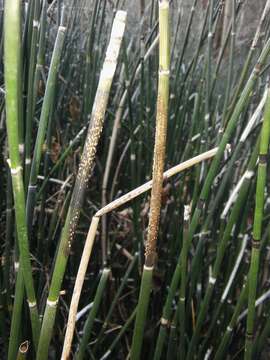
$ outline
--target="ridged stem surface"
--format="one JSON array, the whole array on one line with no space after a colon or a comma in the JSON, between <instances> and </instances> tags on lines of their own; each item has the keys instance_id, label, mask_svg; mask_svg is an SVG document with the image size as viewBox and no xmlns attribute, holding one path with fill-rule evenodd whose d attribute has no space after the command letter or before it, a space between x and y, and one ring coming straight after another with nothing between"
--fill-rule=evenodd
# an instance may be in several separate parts
<instances>
[{"instance_id":1,"label":"ridged stem surface","mask_svg":"<svg viewBox=\"0 0 270 360\"><path fill-rule=\"evenodd\" d=\"M112 28L111 39L107 51L96 94L87 135L77 175L69 208L61 235L60 242L57 254L53 273L41 331L41 335L38 350L38 359L47 359L49 344L52 336L52 332L56 314L57 304L72 242L74 238L76 229L79 222L80 213L84 200L86 188L93 168L96 150L102 130L112 82L116 68L117 62L125 27L126 13L119 10L116 14L114 23Z\"/></svg>"},{"instance_id":2,"label":"ridged stem surface","mask_svg":"<svg viewBox=\"0 0 270 360\"><path fill-rule=\"evenodd\" d=\"M9 164L11 172L14 201L17 234L20 257L20 265L22 269L31 320L33 338L35 346L37 346L40 327L33 279L28 240L26 221L25 203L24 188L20 155L19 150L19 122L20 116L19 112L21 99L19 88L22 74L21 73L20 59L21 51L21 2L18 0L14 0L5 3L5 12L4 25L5 29L4 48L5 75L6 97L6 119L9 150Z\"/></svg>"},{"instance_id":3,"label":"ridged stem surface","mask_svg":"<svg viewBox=\"0 0 270 360\"><path fill-rule=\"evenodd\" d=\"M260 246L262 230L262 225L264 209L266 179L267 171L267 161L270 133L270 91L268 88L268 95L265 107L264 117L261 136L258 164L255 209L253 228L253 234L251 260L249 274L248 299L248 310L246 334L245 353L245 360L249 360L252 359L252 353L254 332L255 314L255 305L259 268Z\"/></svg>"},{"instance_id":4,"label":"ridged stem surface","mask_svg":"<svg viewBox=\"0 0 270 360\"><path fill-rule=\"evenodd\" d=\"M155 141L153 163L153 179L150 206L150 211L148 229L145 251L145 264L143 270L140 292L131 349L131 360L135 360L140 359L143 339L144 329L152 287L152 278L156 257L156 244L159 225L161 202L161 198L163 178L167 129L169 91L169 77L170 61L169 38L169 1L159 1L159 32L160 36L159 57L159 75L158 92L157 107L156 126Z\"/></svg>"}]
</instances>

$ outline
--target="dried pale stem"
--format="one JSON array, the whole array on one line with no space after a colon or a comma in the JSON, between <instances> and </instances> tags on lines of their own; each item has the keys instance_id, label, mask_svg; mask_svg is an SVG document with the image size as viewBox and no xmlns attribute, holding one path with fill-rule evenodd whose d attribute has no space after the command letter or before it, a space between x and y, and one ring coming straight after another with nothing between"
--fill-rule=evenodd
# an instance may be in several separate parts
<instances>
[{"instance_id":1,"label":"dried pale stem","mask_svg":"<svg viewBox=\"0 0 270 360\"><path fill-rule=\"evenodd\" d=\"M92 219L85 244L80 263L76 279L71 302L70 307L67 327L62 355L62 359L66 359L70 351L75 326L77 310L81 292L87 268L92 250L100 217L124 205L152 188L152 180L151 180L107 205L103 208L96 212ZM175 166L163 173L163 179L167 179L199 163L211 158L216 154L217 148L215 148L206 152Z\"/></svg>"},{"instance_id":2,"label":"dried pale stem","mask_svg":"<svg viewBox=\"0 0 270 360\"><path fill-rule=\"evenodd\" d=\"M76 320L77 311L82 287L83 285L84 279L92 250L93 245L96 233L100 218L95 216L92 219L91 225L88 233L78 271L71 301L68 319L65 337L61 359L68 359L71 347Z\"/></svg>"},{"instance_id":3,"label":"dried pale stem","mask_svg":"<svg viewBox=\"0 0 270 360\"><path fill-rule=\"evenodd\" d=\"M152 188L152 180L151 180L117 199L96 212L92 219L84 247L76 279L72 297L70 307L67 328L62 355L62 359L66 359L70 351L74 330L75 328L76 316L84 279L92 250L100 217L116 209L134 199ZM216 154L217 148L208 151L171 168L163 173L163 179L165 180L201 162L211 158Z\"/></svg>"}]
</instances>

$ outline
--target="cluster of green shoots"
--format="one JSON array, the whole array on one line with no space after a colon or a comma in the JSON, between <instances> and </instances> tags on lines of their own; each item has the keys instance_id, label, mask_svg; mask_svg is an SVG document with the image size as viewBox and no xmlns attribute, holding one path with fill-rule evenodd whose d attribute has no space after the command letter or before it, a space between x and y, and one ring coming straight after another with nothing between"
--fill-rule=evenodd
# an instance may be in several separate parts
<instances>
[{"instance_id":1,"label":"cluster of green shoots","mask_svg":"<svg viewBox=\"0 0 270 360\"><path fill-rule=\"evenodd\" d=\"M243 10L241 1L224 0L192 1L188 15L177 0L151 0L138 2L138 15L134 14L129 0L53 0L6 0L1 13L0 125L1 245L0 284L0 359L7 359L163 359L260 359L267 350L267 340L270 333L270 225L269 186L270 93L269 78L270 48L270 0L265 2L253 39L247 39L248 48L240 67L236 35L241 31L239 20Z\"/></svg>"}]
</instances>

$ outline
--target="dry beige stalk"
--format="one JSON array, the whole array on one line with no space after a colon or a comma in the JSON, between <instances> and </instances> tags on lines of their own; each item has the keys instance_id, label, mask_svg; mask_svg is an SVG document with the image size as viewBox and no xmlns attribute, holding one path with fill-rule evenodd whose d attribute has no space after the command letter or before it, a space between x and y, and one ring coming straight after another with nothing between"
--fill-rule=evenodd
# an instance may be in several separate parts
<instances>
[{"instance_id":1,"label":"dry beige stalk","mask_svg":"<svg viewBox=\"0 0 270 360\"><path fill-rule=\"evenodd\" d=\"M69 313L65 342L62 355L62 359L67 359L70 349L74 331L79 300L84 280L95 239L100 217L120 207L133 199L146 192L152 188L152 180L151 180L107 205L101 209L93 216L85 244L75 283ZM216 154L218 148L210 150L184 162L173 167L163 174L163 179L167 179L201 162L211 158Z\"/></svg>"}]
</instances>

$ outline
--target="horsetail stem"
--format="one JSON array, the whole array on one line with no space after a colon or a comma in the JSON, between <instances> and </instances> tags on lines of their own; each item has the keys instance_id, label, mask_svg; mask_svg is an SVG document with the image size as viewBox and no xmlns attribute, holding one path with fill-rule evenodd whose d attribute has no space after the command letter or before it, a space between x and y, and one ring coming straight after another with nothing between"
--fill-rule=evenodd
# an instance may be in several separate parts
<instances>
[{"instance_id":1,"label":"horsetail stem","mask_svg":"<svg viewBox=\"0 0 270 360\"><path fill-rule=\"evenodd\" d=\"M76 356L76 360L83 360L85 351L90 338L91 332L96 315L99 308L102 297L110 272L109 268L104 268L101 277L96 293L93 303L93 307L92 307L87 320L85 324L83 336L80 343L78 352L77 352ZM68 359L68 354L62 353L61 359Z\"/></svg>"},{"instance_id":2,"label":"horsetail stem","mask_svg":"<svg viewBox=\"0 0 270 360\"><path fill-rule=\"evenodd\" d=\"M33 85L36 63L37 41L38 37L39 19L38 21L39 15L39 1L35 1L33 4L34 9L33 13L32 34L30 52L29 66L28 77L27 101L26 108L26 124L25 147L25 174L24 178L25 186L29 185L28 184L29 179L31 164L31 156L32 134L32 129L34 114L34 108L33 93L34 87Z\"/></svg>"},{"instance_id":3,"label":"horsetail stem","mask_svg":"<svg viewBox=\"0 0 270 360\"><path fill-rule=\"evenodd\" d=\"M21 74L20 61L21 37L20 29L21 23L21 8L19 0L5 3L5 34L4 43L5 75L6 97L6 119L10 158L9 163L11 174L14 199L16 226L20 256L20 267L21 265L26 290L31 320L33 338L35 346L37 346L40 326L39 322L35 292L32 274L26 222L25 204L24 189L20 156L19 151L19 111L21 99L20 98L19 87Z\"/></svg>"},{"instance_id":4,"label":"horsetail stem","mask_svg":"<svg viewBox=\"0 0 270 360\"><path fill-rule=\"evenodd\" d=\"M57 36L51 62L45 93L40 119L36 142L35 145L34 152L29 181L27 199L27 217L29 233L31 232L33 214L36 200L37 179L39 171L42 153L42 149L45 137L49 116L51 109L54 97L54 92L56 84L57 78L57 73L59 65L65 37L66 27L60 26L58 30ZM26 160L27 163L27 157Z\"/></svg>"},{"instance_id":5,"label":"horsetail stem","mask_svg":"<svg viewBox=\"0 0 270 360\"><path fill-rule=\"evenodd\" d=\"M217 248L217 253L214 264L212 273L209 277L208 286L207 284L206 293L201 305L194 332L190 342L187 357L187 359L192 359L199 339L199 335L208 309L210 304L214 289L220 269L222 262L232 231L234 225L237 221L241 213L241 209L247 196L250 183L252 179L257 157L258 151L258 146L256 146L253 151L252 155L249 162L248 169L246 170L244 180L241 187L236 201L234 204L227 223L222 237L220 242Z\"/></svg>"},{"instance_id":6,"label":"horsetail stem","mask_svg":"<svg viewBox=\"0 0 270 360\"><path fill-rule=\"evenodd\" d=\"M159 81L158 88L157 111L156 125L155 142L153 162L153 181L150 204L150 211L147 238L145 249L145 265L144 265L141 285L135 324L131 349L131 360L136 360L140 358L145 323L152 285L152 275L156 257L156 245L159 222L161 203L161 195L163 180L163 173L165 154L168 110L169 90L170 53L169 46L169 1L163 0L159 2L159 32L160 36L159 57Z\"/></svg>"},{"instance_id":7,"label":"horsetail stem","mask_svg":"<svg viewBox=\"0 0 270 360\"><path fill-rule=\"evenodd\" d=\"M27 355L29 351L29 341L24 341L24 342L20 344L18 352L17 357L16 359L19 360L27 359Z\"/></svg>"},{"instance_id":8,"label":"horsetail stem","mask_svg":"<svg viewBox=\"0 0 270 360\"><path fill-rule=\"evenodd\" d=\"M262 229L262 224L264 208L264 196L266 180L267 159L268 153L270 134L270 90L268 87L268 92L265 109L260 144L258 163L257 180L254 218L253 229L252 249L249 275L248 298L248 311L245 348L245 359L252 359L253 339L254 333L255 311L255 304L257 288L259 265L260 245Z\"/></svg>"},{"instance_id":9,"label":"horsetail stem","mask_svg":"<svg viewBox=\"0 0 270 360\"><path fill-rule=\"evenodd\" d=\"M38 359L44 359L47 357L49 344L51 339L59 294L71 246L79 220L80 212L83 203L86 187L93 168L94 160L97 146L103 127L104 119L113 77L117 66L117 62L125 27L126 13L122 11L117 11L112 29L111 38L107 51L103 67L100 76L99 85L97 90L86 140L70 204L64 227L62 231L61 238L57 255L48 298L41 330L41 335L42 341L40 341L38 351Z\"/></svg>"},{"instance_id":10,"label":"horsetail stem","mask_svg":"<svg viewBox=\"0 0 270 360\"><path fill-rule=\"evenodd\" d=\"M205 0L162 1L100 0L26 0L20 2L22 40L18 49L16 98L18 142L16 149L23 192L29 195L23 202L23 222L30 250L23 249L28 258L28 268L23 265L16 203L22 203L11 164L10 129L8 125L10 93L4 71L6 64L4 49L6 34L3 6L0 11L0 125L0 238L4 239L0 251L0 328L1 356L10 360L18 358L53 358L88 357L92 359L131 358L204 360L243 357L246 343L249 358L264 357L270 328L269 313L270 208L267 193L269 187L266 180L262 199L262 165L258 159L265 105L269 90L270 23L267 19L270 8L270 0L251 8L241 1ZM157 153L158 133L154 151L154 135L157 117L162 118L160 95L166 81L159 57L158 44L165 43L159 32L160 5L169 3L171 30L170 65L166 162L162 171L151 181L151 158ZM105 58L114 19L119 9L127 10L127 18L123 48L118 57L119 69L117 79L104 92L100 85L100 74ZM37 317L43 320L41 337L30 328L35 319L28 309L29 285L25 280L25 267L34 286L38 305ZM59 32L62 27L66 28L52 92L48 92ZM260 250L252 249L252 230L261 223ZM259 203L263 204L263 214L255 224L254 218ZM253 322L253 338L241 336ZM161 196L160 208L154 200L154 192ZM17 0L6 0L4 7L13 6ZM35 174L28 192L31 167ZM256 176L260 193L255 202ZM189 204L190 212L188 217L183 204ZM13 26L9 39L19 31ZM48 96L51 100L44 117ZM144 260L144 236L147 240ZM147 217L152 206L149 226ZM98 102L98 96L108 100ZM91 173L91 182L85 190Z\"/></svg>"}]
</instances>

